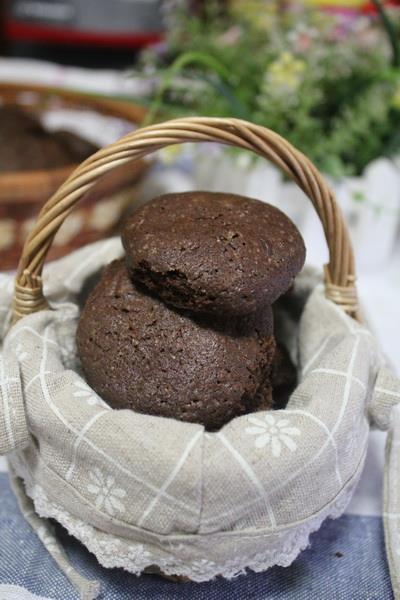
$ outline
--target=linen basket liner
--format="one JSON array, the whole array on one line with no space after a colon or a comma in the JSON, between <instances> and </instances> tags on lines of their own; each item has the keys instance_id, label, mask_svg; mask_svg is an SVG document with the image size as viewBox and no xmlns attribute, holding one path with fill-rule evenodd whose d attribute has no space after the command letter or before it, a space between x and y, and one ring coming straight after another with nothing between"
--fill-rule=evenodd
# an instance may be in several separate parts
<instances>
[{"instance_id":1,"label":"linen basket liner","mask_svg":"<svg viewBox=\"0 0 400 600\"><path fill-rule=\"evenodd\" d=\"M360 476L365 457L370 421L390 431L385 484L385 530L395 597L400 597L399 570L400 465L394 449L400 442L400 408L391 409L400 399L400 383L388 370L371 333L325 297L322 288L306 271L297 278L294 294L297 309L304 307L298 325L293 319L296 310L287 312L282 320L292 356L297 358L300 381L285 410L259 412L233 419L218 432L208 433L199 425L109 408L84 381L76 355L75 334L80 304L80 293L102 266L122 253L120 241L113 239L86 247L45 268L45 292L55 310L45 310L21 319L5 337L0 363L0 452L8 453L14 488L25 515L55 559L84 598L95 598L99 591L97 582L88 582L72 568L57 541L46 518L54 518L85 545L105 567L122 567L137 575L148 567L159 567L164 573L184 575L195 581L206 581L219 574L230 578L250 568L258 572L274 565L288 566L308 544L309 535L327 518L342 515ZM0 278L1 297L0 332L8 330L13 283L11 275Z\"/></svg>"}]
</instances>

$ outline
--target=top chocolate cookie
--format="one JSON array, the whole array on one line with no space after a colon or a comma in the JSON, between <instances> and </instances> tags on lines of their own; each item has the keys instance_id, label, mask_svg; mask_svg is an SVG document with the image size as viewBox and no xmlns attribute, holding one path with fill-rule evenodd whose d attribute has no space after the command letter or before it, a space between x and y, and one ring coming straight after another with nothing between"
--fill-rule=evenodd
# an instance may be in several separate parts
<instances>
[{"instance_id":1,"label":"top chocolate cookie","mask_svg":"<svg viewBox=\"0 0 400 600\"><path fill-rule=\"evenodd\" d=\"M188 192L162 195L136 210L125 223L122 233L122 241L125 248L128 268L136 281L140 281L166 302L176 307L199 312L219 314L242 315L253 312L264 305L272 303L291 286L294 278L305 262L305 247L301 235L289 218L276 208L260 201L233 194L200 192Z\"/></svg>"}]
</instances>

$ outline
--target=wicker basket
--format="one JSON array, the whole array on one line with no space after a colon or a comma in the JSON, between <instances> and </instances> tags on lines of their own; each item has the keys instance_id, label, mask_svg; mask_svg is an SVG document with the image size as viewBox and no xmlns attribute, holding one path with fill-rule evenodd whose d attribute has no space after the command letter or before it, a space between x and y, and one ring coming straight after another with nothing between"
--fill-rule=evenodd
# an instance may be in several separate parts
<instances>
[{"instance_id":1,"label":"wicker basket","mask_svg":"<svg viewBox=\"0 0 400 600\"><path fill-rule=\"evenodd\" d=\"M73 164L59 168L11 173L0 173L0 270L8 270L16 267L26 236L33 224L34 219L46 199L52 195L78 165ZM115 231L122 213L135 198L135 186L147 167L146 162L140 161L132 165L122 166L97 185L95 190L88 196L77 214L67 223L55 241L50 257L56 258L66 254L84 244L111 234ZM25 110L39 114L51 108L67 108L93 111L109 116L116 117L135 125L143 119L144 110L138 106L114 100L102 99L68 91L30 85L3 84L0 87L0 98L2 103L19 105Z\"/></svg>"},{"instance_id":2,"label":"wicker basket","mask_svg":"<svg viewBox=\"0 0 400 600\"><path fill-rule=\"evenodd\" d=\"M141 160L148 154L174 144L190 142L217 142L250 150L272 162L297 184L311 200L323 226L329 250L329 262L325 267L325 281L326 295L352 316L359 316L355 283L354 256L346 224L332 192L312 163L289 143L271 130L236 119L206 118L194 118L179 119L141 129L128 135L84 161L42 208L35 226L25 244L19 265L15 301L15 316L18 317L41 309L46 306L41 284L41 274L44 262L59 228L78 202L92 189L103 175L133 160Z\"/></svg>"},{"instance_id":3,"label":"wicker basket","mask_svg":"<svg viewBox=\"0 0 400 600\"><path fill-rule=\"evenodd\" d=\"M250 150L269 160L282 169L287 176L294 180L311 200L320 218L329 248L329 262L325 267L325 295L355 320L360 320L355 282L353 253L346 226L332 193L317 170L307 158L274 132L259 126L235 119L193 118L175 120L137 130L85 160L43 207L33 229L25 243L18 269L13 304L15 329L23 328L24 321L16 323L23 317L49 308L43 292L41 275L44 263L57 231L76 205L101 177L115 168L132 160L140 160L146 155L169 145L188 142L217 142ZM184 567L176 570L172 567L162 568L166 573L184 575L193 571L186 571ZM121 566L111 552L109 559L99 555L107 566ZM344 509L335 505L330 513L321 512L319 525L327 514L339 514ZM296 536L306 524L300 521L293 524ZM109 421L122 418L121 411L113 411ZM316 423L310 425L320 435L319 419L312 417ZM302 545L295 541L295 551L290 554L292 561ZM363 329L354 321L344 319L354 328ZM360 414L364 415L364 400L358 399L361 405ZM97 533L104 527L97 519L96 523ZM79 512L78 518L86 524L84 513ZM124 419L136 418L133 412ZM205 534L205 545L211 543ZM329 304L335 314L340 312ZM279 535L275 544L281 545ZM200 580L204 580L209 576L203 574ZM48 515L55 516L49 508ZM318 525L310 525L310 531ZM352 334L349 343L354 343ZM192 424L178 424L184 427ZM83 469L87 465L83 459ZM110 519L110 532L113 527ZM66 452L62 447L59 452ZM351 468L356 470L355 463Z\"/></svg>"}]
</instances>

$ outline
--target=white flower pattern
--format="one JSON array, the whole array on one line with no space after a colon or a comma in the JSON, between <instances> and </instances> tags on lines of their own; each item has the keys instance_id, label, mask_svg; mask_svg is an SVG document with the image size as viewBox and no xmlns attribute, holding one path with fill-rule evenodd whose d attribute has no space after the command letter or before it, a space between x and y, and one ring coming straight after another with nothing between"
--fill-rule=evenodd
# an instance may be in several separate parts
<instances>
[{"instance_id":1,"label":"white flower pattern","mask_svg":"<svg viewBox=\"0 0 400 600\"><path fill-rule=\"evenodd\" d=\"M152 556L150 552L146 550L142 544L137 544L129 546L127 556L130 561L138 568L144 568L151 563L151 558Z\"/></svg>"},{"instance_id":2,"label":"white flower pattern","mask_svg":"<svg viewBox=\"0 0 400 600\"><path fill-rule=\"evenodd\" d=\"M15 350L15 353L17 357L18 361L22 362L23 361L29 358L29 354L25 351L21 343L18 343Z\"/></svg>"},{"instance_id":3,"label":"white flower pattern","mask_svg":"<svg viewBox=\"0 0 400 600\"><path fill-rule=\"evenodd\" d=\"M290 426L289 419L277 419L271 414L267 414L262 417L249 416L248 421L253 425L245 430L248 434L257 436L255 440L255 447L259 449L263 448L268 445L270 446L272 455L279 458L284 446L292 452L296 450L297 446L296 442L292 439L295 436L299 436L301 432L297 427Z\"/></svg>"},{"instance_id":4,"label":"white flower pattern","mask_svg":"<svg viewBox=\"0 0 400 600\"><path fill-rule=\"evenodd\" d=\"M207 559L200 559L193 561L190 566L191 570L195 573L201 573L206 569L214 568L216 566L214 561L211 561Z\"/></svg>"},{"instance_id":5,"label":"white flower pattern","mask_svg":"<svg viewBox=\"0 0 400 600\"><path fill-rule=\"evenodd\" d=\"M109 536L105 539L98 539L98 546L102 553L110 556L114 556L121 551L121 542L117 539L113 539Z\"/></svg>"},{"instance_id":6,"label":"white flower pattern","mask_svg":"<svg viewBox=\"0 0 400 600\"><path fill-rule=\"evenodd\" d=\"M89 386L82 381L78 380L74 382L74 386L79 389L72 393L74 397L80 397L84 398L89 406L93 406L97 404L105 407L110 408Z\"/></svg>"},{"instance_id":7,"label":"white flower pattern","mask_svg":"<svg viewBox=\"0 0 400 600\"><path fill-rule=\"evenodd\" d=\"M109 475L104 475L100 469L97 466L93 471L89 472L89 478L93 481L86 486L89 493L95 495L95 505L98 510L104 508L107 513L112 516L125 512L125 508L120 500L126 496L126 491L115 486L115 478Z\"/></svg>"}]
</instances>

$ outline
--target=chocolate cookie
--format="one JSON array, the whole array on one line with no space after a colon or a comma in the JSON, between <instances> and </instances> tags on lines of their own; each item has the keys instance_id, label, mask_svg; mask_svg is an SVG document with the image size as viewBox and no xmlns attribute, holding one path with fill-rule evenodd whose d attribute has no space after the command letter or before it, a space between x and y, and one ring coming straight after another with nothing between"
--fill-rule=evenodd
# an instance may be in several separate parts
<instances>
[{"instance_id":1,"label":"chocolate cookie","mask_svg":"<svg viewBox=\"0 0 400 600\"><path fill-rule=\"evenodd\" d=\"M99 282L89 295L80 319L77 335L78 350L84 372L91 387L114 408L130 408L139 412L203 424L208 429L217 429L234 417L257 409L270 389L268 382L272 360L275 352L275 343L272 333L272 312L269 306L258 314L225 323L216 317L200 316L193 318L190 313L169 307L132 282L123 259L113 262L105 269Z\"/></svg>"},{"instance_id":2,"label":"chocolate cookie","mask_svg":"<svg viewBox=\"0 0 400 600\"><path fill-rule=\"evenodd\" d=\"M122 241L126 251L128 268L136 281L140 281L166 302L176 307L204 313L238 315L249 314L274 301L291 286L294 278L303 265L305 258L305 247L301 236L294 224L279 209L260 201L231 194L200 192L183 193L162 195L135 211L125 223L122 233Z\"/></svg>"}]
</instances>

